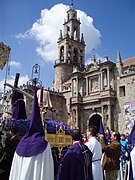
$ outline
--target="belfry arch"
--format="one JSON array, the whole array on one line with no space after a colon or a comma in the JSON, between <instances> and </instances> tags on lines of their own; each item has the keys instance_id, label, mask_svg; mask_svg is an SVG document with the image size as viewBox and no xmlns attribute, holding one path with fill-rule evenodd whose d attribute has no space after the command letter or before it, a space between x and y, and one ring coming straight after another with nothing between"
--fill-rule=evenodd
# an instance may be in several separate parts
<instances>
[{"instance_id":1,"label":"belfry arch","mask_svg":"<svg viewBox=\"0 0 135 180\"><path fill-rule=\"evenodd\" d=\"M74 48L73 57L73 61L75 65L78 61L78 49L76 48Z\"/></svg>"},{"instance_id":2,"label":"belfry arch","mask_svg":"<svg viewBox=\"0 0 135 180\"><path fill-rule=\"evenodd\" d=\"M64 46L61 46L60 51L60 61L64 61Z\"/></svg>"}]
</instances>

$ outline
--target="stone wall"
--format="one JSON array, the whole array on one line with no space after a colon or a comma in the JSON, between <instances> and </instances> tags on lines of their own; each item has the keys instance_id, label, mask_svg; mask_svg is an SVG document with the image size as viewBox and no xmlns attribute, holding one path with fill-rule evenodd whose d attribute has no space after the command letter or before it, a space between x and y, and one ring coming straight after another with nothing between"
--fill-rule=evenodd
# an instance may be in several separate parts
<instances>
[{"instance_id":1,"label":"stone wall","mask_svg":"<svg viewBox=\"0 0 135 180\"><path fill-rule=\"evenodd\" d=\"M135 101L135 73L133 74L134 73L130 74L124 75L118 78L117 79L117 101L115 107L115 117L118 121L118 127L120 132L123 133L130 131L129 132L131 131L126 128L127 121L126 123L126 120L127 118L125 112L125 104L128 103L134 103ZM129 118L131 118L131 117L129 114ZM129 120L130 121L131 119L129 119Z\"/></svg>"}]
</instances>

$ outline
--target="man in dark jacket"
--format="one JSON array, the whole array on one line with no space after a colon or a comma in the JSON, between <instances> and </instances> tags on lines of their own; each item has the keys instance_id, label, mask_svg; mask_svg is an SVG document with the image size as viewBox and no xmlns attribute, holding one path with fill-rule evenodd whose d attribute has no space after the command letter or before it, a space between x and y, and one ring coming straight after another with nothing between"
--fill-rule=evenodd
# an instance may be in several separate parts
<instances>
[{"instance_id":1,"label":"man in dark jacket","mask_svg":"<svg viewBox=\"0 0 135 180\"><path fill-rule=\"evenodd\" d=\"M92 180L92 154L91 152L86 145L85 145L80 141L81 137L81 134L79 129L74 129L73 131L72 129L71 135L74 142L72 146L67 150L67 152L64 157L59 167L57 180Z\"/></svg>"},{"instance_id":2,"label":"man in dark jacket","mask_svg":"<svg viewBox=\"0 0 135 180\"><path fill-rule=\"evenodd\" d=\"M100 144L101 142L103 152L104 152L102 165L103 167L105 178L105 180L116 180L118 175L118 171L120 168L120 162L119 158L120 160L121 151L120 138L120 134L116 132L113 132L111 135L111 137L112 143L107 145L105 142L103 135L100 135Z\"/></svg>"},{"instance_id":3,"label":"man in dark jacket","mask_svg":"<svg viewBox=\"0 0 135 180\"><path fill-rule=\"evenodd\" d=\"M5 174L4 172L3 174L4 180L8 180L9 178L10 171L11 167L14 154L14 153L19 142L19 139L16 134L16 130L15 128L11 128L6 130L6 135L7 137L5 142L5 146L4 150L6 154L6 159L4 165Z\"/></svg>"}]
</instances>

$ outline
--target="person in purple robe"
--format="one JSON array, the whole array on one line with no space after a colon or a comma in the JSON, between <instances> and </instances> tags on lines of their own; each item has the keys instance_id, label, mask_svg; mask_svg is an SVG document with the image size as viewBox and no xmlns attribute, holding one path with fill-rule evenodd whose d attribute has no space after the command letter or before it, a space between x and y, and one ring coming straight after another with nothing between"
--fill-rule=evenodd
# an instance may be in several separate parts
<instances>
[{"instance_id":1,"label":"person in purple robe","mask_svg":"<svg viewBox=\"0 0 135 180\"><path fill-rule=\"evenodd\" d=\"M13 92L11 104L12 104L12 118L16 120L19 119L27 119L26 111L25 106L24 98L23 94L20 93L15 90Z\"/></svg>"},{"instance_id":2,"label":"person in purple robe","mask_svg":"<svg viewBox=\"0 0 135 180\"><path fill-rule=\"evenodd\" d=\"M130 145L129 152L128 150L129 159L128 168L129 166L128 170L127 179L130 180L135 180L135 122L134 125L128 138L128 142Z\"/></svg>"},{"instance_id":3,"label":"person in purple robe","mask_svg":"<svg viewBox=\"0 0 135 180\"><path fill-rule=\"evenodd\" d=\"M50 180L54 180L54 166L52 154L51 149L49 142L45 140L45 136L40 114L40 109L38 105L37 93L35 89L34 97L34 101L32 114L32 118L31 120L29 129L27 133L23 136L18 145L14 154L14 156L11 168L9 180L45 180L43 179Z\"/></svg>"},{"instance_id":4,"label":"person in purple robe","mask_svg":"<svg viewBox=\"0 0 135 180\"><path fill-rule=\"evenodd\" d=\"M93 180L92 173L92 153L86 145L85 146L81 140L81 133L79 129L74 129L71 131L71 135L73 140L73 145L69 147L59 167L58 171L57 180Z\"/></svg>"}]
</instances>

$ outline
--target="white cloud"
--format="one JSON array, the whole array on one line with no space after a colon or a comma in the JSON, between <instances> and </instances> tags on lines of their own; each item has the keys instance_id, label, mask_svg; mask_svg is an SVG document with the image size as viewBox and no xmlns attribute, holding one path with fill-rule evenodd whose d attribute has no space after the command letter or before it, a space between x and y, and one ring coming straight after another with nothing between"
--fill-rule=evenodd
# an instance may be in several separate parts
<instances>
[{"instance_id":1,"label":"white cloud","mask_svg":"<svg viewBox=\"0 0 135 180\"><path fill-rule=\"evenodd\" d=\"M27 84L25 83L29 80L28 75L24 75L26 76L20 76L19 79L18 86L25 84ZM8 83L12 85L14 85L15 76L11 76L11 79L6 81L8 82L6 83ZM2 80L1 82L0 80L0 91L4 91L4 81L6 80ZM10 89L7 85L6 88L6 90L12 89L11 88Z\"/></svg>"},{"instance_id":2,"label":"white cloud","mask_svg":"<svg viewBox=\"0 0 135 180\"><path fill-rule=\"evenodd\" d=\"M22 64L20 62L14 61L10 61L10 65L16 67L21 67Z\"/></svg>"},{"instance_id":3,"label":"white cloud","mask_svg":"<svg viewBox=\"0 0 135 180\"><path fill-rule=\"evenodd\" d=\"M26 38L24 39L30 38L35 39L38 43L39 45L36 50L39 55L46 61L53 61L58 58L58 48L57 41L59 37L59 33L62 28L63 31L63 24L67 14L66 13L69 8L69 6L67 6L61 3L61 4L54 5L50 10L46 9L41 10L41 17L33 24L31 28L27 30L24 34L20 34L16 37L19 38ZM90 52L95 47L100 44L101 40L100 41L101 36L100 32L94 27L92 17L88 16L85 12L78 10L77 9L78 17L79 19L80 17L81 25L81 33L83 33L86 44L86 53Z\"/></svg>"},{"instance_id":4,"label":"white cloud","mask_svg":"<svg viewBox=\"0 0 135 180\"><path fill-rule=\"evenodd\" d=\"M93 18L89 16L84 12L79 10L77 10L78 17L80 18L81 24L81 31L84 35L84 38L86 46L86 53L90 53L92 50L93 49L97 47L101 42L101 36L100 31L95 28L93 24Z\"/></svg>"}]
</instances>

